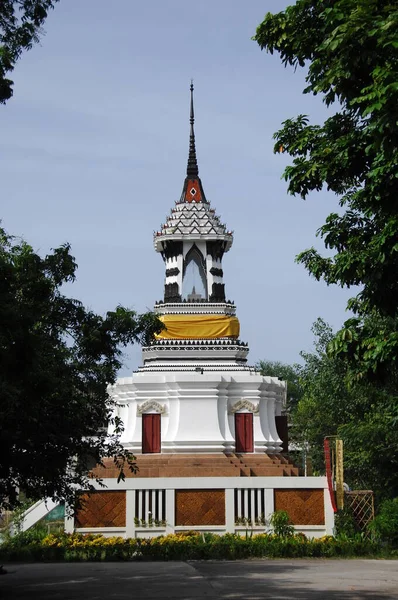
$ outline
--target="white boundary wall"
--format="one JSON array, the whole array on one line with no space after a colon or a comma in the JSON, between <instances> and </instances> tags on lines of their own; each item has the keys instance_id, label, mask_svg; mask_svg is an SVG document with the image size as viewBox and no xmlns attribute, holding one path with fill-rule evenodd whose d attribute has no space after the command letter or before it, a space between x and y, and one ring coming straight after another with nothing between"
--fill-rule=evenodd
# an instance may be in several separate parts
<instances>
[{"instance_id":1,"label":"white boundary wall","mask_svg":"<svg viewBox=\"0 0 398 600\"><path fill-rule=\"evenodd\" d=\"M229 532L244 532L249 529L259 533L269 529L267 526L253 523L244 525L236 525L235 518L237 513L235 505L235 498L246 497L246 508L249 502L254 502L254 494L261 494L264 508L264 517L267 521L274 511L274 489L323 489L324 495L325 525L299 525L295 527L296 531L315 538L333 534L334 518L326 477L261 477L161 478L136 478L132 477L118 483L116 479L103 479L106 489L92 482L98 491L126 491L126 527L98 528L84 528L74 529L74 520L66 518L65 523L65 531L70 532L76 531L84 533L101 533L107 536L118 535L124 537L152 537L187 530L196 530L223 534ZM175 526L175 490L186 490L189 489L225 489L226 519L225 525L215 526ZM155 498L158 490L164 490L162 510L165 516L166 526L143 527L135 523L135 517L137 513L143 519L142 509L136 507L136 497L140 503L144 494L148 499L150 494ZM136 494L136 490L141 490L143 495ZM243 490L239 493L235 494L235 490ZM239 499L237 505L239 515ZM253 509L250 514L255 514Z\"/></svg>"}]
</instances>

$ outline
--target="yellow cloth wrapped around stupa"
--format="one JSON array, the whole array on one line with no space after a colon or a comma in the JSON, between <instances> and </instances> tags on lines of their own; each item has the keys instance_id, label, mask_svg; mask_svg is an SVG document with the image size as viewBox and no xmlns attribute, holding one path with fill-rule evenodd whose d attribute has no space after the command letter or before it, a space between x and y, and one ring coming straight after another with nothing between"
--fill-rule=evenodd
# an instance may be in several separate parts
<instances>
[{"instance_id":1,"label":"yellow cloth wrapped around stupa","mask_svg":"<svg viewBox=\"0 0 398 600\"><path fill-rule=\"evenodd\" d=\"M239 338L240 327L238 318L234 316L211 314L167 314L158 316L167 328L155 336L157 339L184 339L188 338L197 339L208 339L228 337L235 338Z\"/></svg>"}]
</instances>

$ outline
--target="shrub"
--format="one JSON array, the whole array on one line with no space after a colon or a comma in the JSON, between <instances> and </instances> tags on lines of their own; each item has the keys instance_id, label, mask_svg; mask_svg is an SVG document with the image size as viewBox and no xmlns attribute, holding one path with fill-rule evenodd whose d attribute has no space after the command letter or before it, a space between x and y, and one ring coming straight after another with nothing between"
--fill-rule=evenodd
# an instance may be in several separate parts
<instances>
[{"instance_id":1,"label":"shrub","mask_svg":"<svg viewBox=\"0 0 398 600\"><path fill-rule=\"evenodd\" d=\"M9 542L11 542L14 547L22 547L32 543L38 543L42 541L46 537L47 533L47 528L41 524L37 524L24 532L21 531L14 536L9 538Z\"/></svg>"},{"instance_id":2,"label":"shrub","mask_svg":"<svg viewBox=\"0 0 398 600\"><path fill-rule=\"evenodd\" d=\"M294 533L294 527L291 522L289 516L287 512L283 510L279 510L274 512L269 519L269 523L277 536L284 537L292 536Z\"/></svg>"},{"instance_id":3,"label":"shrub","mask_svg":"<svg viewBox=\"0 0 398 600\"><path fill-rule=\"evenodd\" d=\"M369 530L376 539L382 540L390 544L394 547L398 547L398 497L391 500L386 500L382 503L378 514L369 526Z\"/></svg>"},{"instance_id":4,"label":"shrub","mask_svg":"<svg viewBox=\"0 0 398 600\"><path fill-rule=\"evenodd\" d=\"M334 530L336 537L344 537L350 539L354 539L360 531L358 527L353 514L351 508L345 506L343 509L338 511L335 515L335 525Z\"/></svg>"},{"instance_id":5,"label":"shrub","mask_svg":"<svg viewBox=\"0 0 398 600\"><path fill-rule=\"evenodd\" d=\"M340 539L328 536L318 539L309 539L301 534L292 535L260 534L247 537L234 534L217 535L192 531L145 539L125 539L121 537L104 537L98 534L50 534L41 539L28 540L21 546L21 538L17 543L14 539L0 546L0 560L5 561L15 560L26 561L112 561L143 560L236 559L255 557L283 558L353 556L373 556L380 555L381 545L373 540L359 539L354 540Z\"/></svg>"}]
</instances>

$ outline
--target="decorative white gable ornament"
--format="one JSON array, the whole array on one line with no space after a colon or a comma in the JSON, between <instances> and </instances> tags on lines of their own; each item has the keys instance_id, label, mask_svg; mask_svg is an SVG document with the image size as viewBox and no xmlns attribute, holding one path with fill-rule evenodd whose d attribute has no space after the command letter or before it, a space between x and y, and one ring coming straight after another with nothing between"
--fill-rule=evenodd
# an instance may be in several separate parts
<instances>
[{"instance_id":1,"label":"decorative white gable ornament","mask_svg":"<svg viewBox=\"0 0 398 600\"><path fill-rule=\"evenodd\" d=\"M145 413L150 411L154 411L155 413L162 414L166 414L166 405L162 405L159 403L153 400L149 400L140 405L137 406L137 416L141 416Z\"/></svg>"},{"instance_id":2,"label":"decorative white gable ornament","mask_svg":"<svg viewBox=\"0 0 398 600\"><path fill-rule=\"evenodd\" d=\"M250 412L257 415L259 414L259 404L255 405L253 403L246 399L241 399L232 406L229 412L230 414L234 414L240 410L245 409Z\"/></svg>"}]
</instances>

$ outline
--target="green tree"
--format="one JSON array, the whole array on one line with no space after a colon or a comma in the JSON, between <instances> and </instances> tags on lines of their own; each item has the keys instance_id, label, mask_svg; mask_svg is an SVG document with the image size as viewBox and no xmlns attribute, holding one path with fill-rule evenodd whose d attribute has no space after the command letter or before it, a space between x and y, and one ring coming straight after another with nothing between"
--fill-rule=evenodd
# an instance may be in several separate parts
<instances>
[{"instance_id":1,"label":"green tree","mask_svg":"<svg viewBox=\"0 0 398 600\"><path fill-rule=\"evenodd\" d=\"M302 391L299 380L300 366L298 365L291 365L276 361L260 360L255 366L258 371L264 376L278 377L280 379L287 382L287 408L290 412L294 408L301 397Z\"/></svg>"},{"instance_id":2,"label":"green tree","mask_svg":"<svg viewBox=\"0 0 398 600\"><path fill-rule=\"evenodd\" d=\"M134 467L132 459L117 440L122 427L119 419L114 419L115 435L107 437L106 428L115 406L108 393L108 384L112 384L121 365L122 353L120 347L133 342L148 342L154 333L163 327L153 313L139 315L120 306L102 317L87 309L79 302L62 294L62 285L75 279L76 264L68 245L60 246L42 259L26 242L16 240L0 230L0 506L16 506L19 488L31 499L49 497L73 501L74 486L88 487L87 468L107 456L114 457L123 474L123 465Z\"/></svg>"},{"instance_id":3,"label":"green tree","mask_svg":"<svg viewBox=\"0 0 398 600\"><path fill-rule=\"evenodd\" d=\"M370 378L382 382L397 370L398 340L398 203L396 192L398 175L398 5L393 0L299 0L278 14L268 14L258 28L254 39L269 53L278 52L284 65L307 68L305 93L320 94L324 102L335 111L322 125L311 124L305 115L286 120L282 129L275 134L275 152L287 152L294 160L284 173L289 192L305 199L311 191L327 188L339 197L341 212L330 214L318 232L333 256L323 256L313 248L303 251L297 258L316 279L347 287L360 286L360 291L347 305L356 316L348 320L329 346L329 352L346 357L351 366L350 379ZM383 326L379 331L371 322L383 320Z\"/></svg>"},{"instance_id":4,"label":"green tree","mask_svg":"<svg viewBox=\"0 0 398 600\"><path fill-rule=\"evenodd\" d=\"M344 440L344 454L345 480L354 489L371 489L375 491L378 499L392 497L398 493L398 438L394 424L394 414L390 411L391 399L389 393L378 386L362 381L347 386L347 362L339 356L330 356L327 351L328 345L335 336L330 326L319 318L314 324L312 330L315 336L314 352L301 352L304 363L300 370L300 383L302 395L292 415L292 428L291 437L298 447L307 447L315 469L324 473L323 441L326 436L338 436Z\"/></svg>"},{"instance_id":5,"label":"green tree","mask_svg":"<svg viewBox=\"0 0 398 600\"><path fill-rule=\"evenodd\" d=\"M346 367L344 361L338 358L329 357L326 351L328 344L333 338L333 331L329 325L319 318L313 325L311 330L315 336L313 352L300 352L303 362L300 371L300 382L302 393L300 400L293 415L292 435L298 446L306 446L310 448L310 454L314 467L318 471L324 471L323 441L326 436L337 435L339 425L346 422L354 414L358 416L361 409L361 400L357 398L355 392L348 389L345 381Z\"/></svg>"},{"instance_id":6,"label":"green tree","mask_svg":"<svg viewBox=\"0 0 398 600\"><path fill-rule=\"evenodd\" d=\"M7 74L13 71L15 64L24 50L30 50L34 44L38 42L43 32L41 28L47 17L48 11L53 8L55 4L58 0L1 0L0 5L0 103L4 103L13 95L13 81L7 78Z\"/></svg>"}]
</instances>

